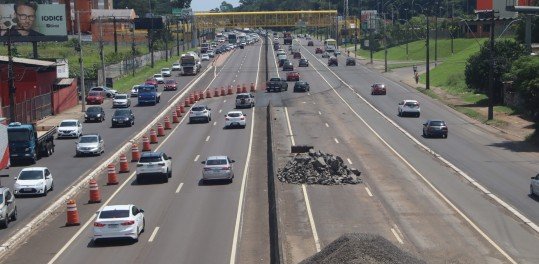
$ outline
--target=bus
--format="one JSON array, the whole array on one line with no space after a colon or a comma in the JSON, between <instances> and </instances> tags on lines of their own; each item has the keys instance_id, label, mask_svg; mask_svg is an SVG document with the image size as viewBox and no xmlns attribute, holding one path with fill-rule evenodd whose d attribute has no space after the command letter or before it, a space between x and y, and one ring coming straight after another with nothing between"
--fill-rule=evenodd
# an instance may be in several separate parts
<instances>
[{"instance_id":1,"label":"bus","mask_svg":"<svg viewBox=\"0 0 539 264\"><path fill-rule=\"evenodd\" d=\"M231 44L236 44L237 40L236 42L236 34L232 33L229 33L228 36L228 42Z\"/></svg>"},{"instance_id":2,"label":"bus","mask_svg":"<svg viewBox=\"0 0 539 264\"><path fill-rule=\"evenodd\" d=\"M337 42L335 39L327 39L323 41L325 42L324 43L325 51L330 53L335 51L336 50Z\"/></svg>"}]
</instances>

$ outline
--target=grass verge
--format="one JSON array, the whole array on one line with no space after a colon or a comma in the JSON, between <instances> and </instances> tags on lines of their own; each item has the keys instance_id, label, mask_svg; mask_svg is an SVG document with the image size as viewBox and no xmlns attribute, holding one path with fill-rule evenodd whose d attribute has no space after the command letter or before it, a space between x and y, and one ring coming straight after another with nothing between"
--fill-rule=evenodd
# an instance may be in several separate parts
<instances>
[{"instance_id":1,"label":"grass verge","mask_svg":"<svg viewBox=\"0 0 539 264\"><path fill-rule=\"evenodd\" d=\"M125 93L130 91L133 86L139 84L143 83L154 74L160 72L161 68L171 67L172 63L178 60L180 58L177 56L170 57L168 62L164 60L155 61L154 68L151 68L149 64L141 68L137 69L134 76L130 74L118 79L114 83L114 88L119 92ZM173 74L177 74L177 72L173 72Z\"/></svg>"}]
</instances>

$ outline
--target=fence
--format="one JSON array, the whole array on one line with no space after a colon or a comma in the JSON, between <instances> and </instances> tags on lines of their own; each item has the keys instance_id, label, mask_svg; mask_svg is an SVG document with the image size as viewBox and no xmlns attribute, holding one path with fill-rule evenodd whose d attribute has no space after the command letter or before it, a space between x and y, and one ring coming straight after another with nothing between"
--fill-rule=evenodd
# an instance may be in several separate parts
<instances>
[{"instance_id":1,"label":"fence","mask_svg":"<svg viewBox=\"0 0 539 264\"><path fill-rule=\"evenodd\" d=\"M16 109L16 115L14 121L25 123L32 123L36 121L46 117L52 114L51 97L51 93L46 93L24 101L19 103L15 105ZM2 108L4 115L8 118L8 122L12 122L14 120L10 120L10 105Z\"/></svg>"}]
</instances>

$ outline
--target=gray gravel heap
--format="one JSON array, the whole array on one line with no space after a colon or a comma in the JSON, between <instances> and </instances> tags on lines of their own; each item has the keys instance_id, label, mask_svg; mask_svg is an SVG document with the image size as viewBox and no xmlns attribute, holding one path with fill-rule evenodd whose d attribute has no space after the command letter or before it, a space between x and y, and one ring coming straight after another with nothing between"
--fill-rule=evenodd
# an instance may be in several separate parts
<instances>
[{"instance_id":1,"label":"gray gravel heap","mask_svg":"<svg viewBox=\"0 0 539 264\"><path fill-rule=\"evenodd\" d=\"M319 252L299 263L302 264L333 264L337 263L342 264L385 264L389 263L402 264L423 264L424 262L403 251L386 239L379 235L354 233L350 233L343 235L328 245Z\"/></svg>"},{"instance_id":2,"label":"gray gravel heap","mask_svg":"<svg viewBox=\"0 0 539 264\"><path fill-rule=\"evenodd\" d=\"M359 177L361 173L356 169L351 169L347 167L339 156L335 156L331 154L327 154L310 149L308 153L300 153L295 155L283 168L278 170L278 179L282 182L297 184L312 184L331 185L354 184L362 183L362 181Z\"/></svg>"}]
</instances>

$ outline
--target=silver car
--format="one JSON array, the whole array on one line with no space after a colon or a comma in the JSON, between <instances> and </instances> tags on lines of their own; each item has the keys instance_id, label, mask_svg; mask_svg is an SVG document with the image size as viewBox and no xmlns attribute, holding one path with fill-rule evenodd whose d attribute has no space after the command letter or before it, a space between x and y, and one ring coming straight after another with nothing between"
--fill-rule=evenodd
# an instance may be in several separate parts
<instances>
[{"instance_id":1,"label":"silver car","mask_svg":"<svg viewBox=\"0 0 539 264\"><path fill-rule=\"evenodd\" d=\"M114 98L113 99L113 108L122 107L130 107L131 103L131 99L129 98L127 94L116 94Z\"/></svg>"},{"instance_id":2,"label":"silver car","mask_svg":"<svg viewBox=\"0 0 539 264\"><path fill-rule=\"evenodd\" d=\"M0 227L4 228L8 227L10 221L13 221L17 219L17 207L15 202L15 198L9 188L0 186Z\"/></svg>"},{"instance_id":3,"label":"silver car","mask_svg":"<svg viewBox=\"0 0 539 264\"><path fill-rule=\"evenodd\" d=\"M227 180L232 183L234 177L234 173L232 163L236 162L227 156L209 156L206 160L201 163L205 165L202 172L202 182L214 180Z\"/></svg>"},{"instance_id":4,"label":"silver car","mask_svg":"<svg viewBox=\"0 0 539 264\"><path fill-rule=\"evenodd\" d=\"M104 151L104 141L100 135L98 134L88 134L90 135L85 135L79 138L78 144L77 142L76 145L76 156L87 155L100 155L105 152Z\"/></svg>"}]
</instances>

